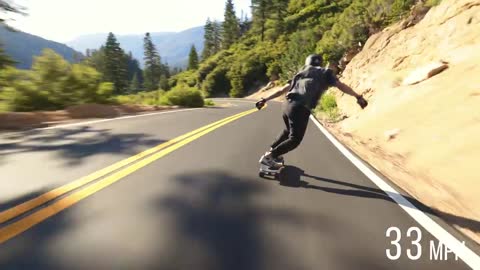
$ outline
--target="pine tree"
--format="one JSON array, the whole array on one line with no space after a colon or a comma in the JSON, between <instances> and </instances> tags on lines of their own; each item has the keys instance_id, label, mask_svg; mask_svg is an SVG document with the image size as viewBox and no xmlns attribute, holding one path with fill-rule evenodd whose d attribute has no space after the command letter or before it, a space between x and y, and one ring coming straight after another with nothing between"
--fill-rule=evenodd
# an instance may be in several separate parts
<instances>
[{"instance_id":1,"label":"pine tree","mask_svg":"<svg viewBox=\"0 0 480 270\"><path fill-rule=\"evenodd\" d=\"M128 80L131 81L132 81L134 76L136 75L137 77L137 79L140 85L143 83L143 77L142 72L143 72L137 59L134 58L131 52L129 52L126 56L127 66Z\"/></svg>"},{"instance_id":2,"label":"pine tree","mask_svg":"<svg viewBox=\"0 0 480 270\"><path fill-rule=\"evenodd\" d=\"M214 40L214 25L211 21L210 18L208 18L204 27L204 48L202 54L202 60L204 60L213 55L214 45L215 47Z\"/></svg>"},{"instance_id":3,"label":"pine tree","mask_svg":"<svg viewBox=\"0 0 480 270\"><path fill-rule=\"evenodd\" d=\"M198 65L199 63L197 51L194 45L192 45L191 48L189 56L188 69L190 70L194 70L198 69Z\"/></svg>"},{"instance_id":4,"label":"pine tree","mask_svg":"<svg viewBox=\"0 0 480 270\"><path fill-rule=\"evenodd\" d=\"M128 86L128 82L127 65L124 51L120 48L120 44L118 43L116 38L113 33L110 32L107 38L107 41L104 48L105 64L104 77L105 81L112 82L114 86L114 90L116 94L120 94L126 91Z\"/></svg>"},{"instance_id":5,"label":"pine tree","mask_svg":"<svg viewBox=\"0 0 480 270\"><path fill-rule=\"evenodd\" d=\"M154 90L158 88L159 82L160 77L162 73L162 69L161 59L159 54L151 38L150 33L146 33L144 40L144 59L145 63L144 72L144 85L147 90Z\"/></svg>"},{"instance_id":6,"label":"pine tree","mask_svg":"<svg viewBox=\"0 0 480 270\"><path fill-rule=\"evenodd\" d=\"M240 28L240 36L242 36L247 33L250 28L251 24L251 22L249 20L248 15L245 14L241 17L239 26Z\"/></svg>"},{"instance_id":7,"label":"pine tree","mask_svg":"<svg viewBox=\"0 0 480 270\"><path fill-rule=\"evenodd\" d=\"M214 21L213 24L213 54L215 54L221 50L222 46L222 24L216 21Z\"/></svg>"},{"instance_id":8,"label":"pine tree","mask_svg":"<svg viewBox=\"0 0 480 270\"><path fill-rule=\"evenodd\" d=\"M274 40L280 36L285 30L285 17L286 17L289 0L272 0L270 6L271 12L270 17L267 21L267 25L269 25L269 38Z\"/></svg>"},{"instance_id":9,"label":"pine tree","mask_svg":"<svg viewBox=\"0 0 480 270\"><path fill-rule=\"evenodd\" d=\"M239 21L235 14L234 5L232 0L227 0L225 9L224 20L222 27L223 28L222 43L222 48L227 49L236 41L237 41L240 35Z\"/></svg>"},{"instance_id":10,"label":"pine tree","mask_svg":"<svg viewBox=\"0 0 480 270\"><path fill-rule=\"evenodd\" d=\"M163 74L160 76L159 83L159 89L165 90L169 90L168 78L167 77L165 74Z\"/></svg>"},{"instance_id":11,"label":"pine tree","mask_svg":"<svg viewBox=\"0 0 480 270\"><path fill-rule=\"evenodd\" d=\"M253 26L257 33L259 32L260 33L261 41L263 41L265 35L268 10L271 3L271 0L252 0L252 8L253 22Z\"/></svg>"}]
</instances>

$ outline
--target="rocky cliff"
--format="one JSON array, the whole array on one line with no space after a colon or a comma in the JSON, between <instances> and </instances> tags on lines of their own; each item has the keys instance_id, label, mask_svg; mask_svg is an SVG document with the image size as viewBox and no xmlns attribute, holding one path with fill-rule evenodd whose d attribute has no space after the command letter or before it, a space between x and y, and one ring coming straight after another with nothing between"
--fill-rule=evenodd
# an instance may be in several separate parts
<instances>
[{"instance_id":1,"label":"rocky cliff","mask_svg":"<svg viewBox=\"0 0 480 270\"><path fill-rule=\"evenodd\" d=\"M359 54L354 57L343 73L342 80L353 87L358 92L363 92L370 104L364 111L360 110L353 98L335 92L340 109L349 118L328 127L334 134L363 158L416 198L433 209L448 222L480 243L480 63L480 1L464 0L444 0L440 5L433 8L422 18L412 18L392 26L370 37Z\"/></svg>"}]
</instances>

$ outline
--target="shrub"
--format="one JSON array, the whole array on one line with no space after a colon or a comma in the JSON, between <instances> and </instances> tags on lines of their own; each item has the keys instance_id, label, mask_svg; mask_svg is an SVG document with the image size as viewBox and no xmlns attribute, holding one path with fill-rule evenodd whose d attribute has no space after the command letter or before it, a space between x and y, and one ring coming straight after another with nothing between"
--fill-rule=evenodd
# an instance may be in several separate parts
<instances>
[{"instance_id":1,"label":"shrub","mask_svg":"<svg viewBox=\"0 0 480 270\"><path fill-rule=\"evenodd\" d=\"M204 107L204 99L201 93L198 89L189 87L184 85L178 85L178 86L166 93L162 98L162 103L168 105L177 105L187 107Z\"/></svg>"},{"instance_id":2,"label":"shrub","mask_svg":"<svg viewBox=\"0 0 480 270\"><path fill-rule=\"evenodd\" d=\"M202 86L202 90L204 94L208 97L224 93L228 93L230 91L231 87L230 81L227 77L226 74L227 70L223 68L218 67L208 74L205 80L203 81Z\"/></svg>"},{"instance_id":3,"label":"shrub","mask_svg":"<svg viewBox=\"0 0 480 270\"><path fill-rule=\"evenodd\" d=\"M56 107L51 104L45 92L39 91L36 85L32 81L32 72L19 70L12 68L8 68L0 71L1 85L0 99L2 110L7 111L29 111L43 109L55 109Z\"/></svg>"},{"instance_id":4,"label":"shrub","mask_svg":"<svg viewBox=\"0 0 480 270\"><path fill-rule=\"evenodd\" d=\"M165 95L165 91L161 90L155 90L157 91L140 92L135 94L125 95L116 96L114 99L115 102L122 104L130 104L153 105L157 105L161 104L163 96Z\"/></svg>"},{"instance_id":5,"label":"shrub","mask_svg":"<svg viewBox=\"0 0 480 270\"><path fill-rule=\"evenodd\" d=\"M337 108L337 105L336 100L334 95L330 93L327 93L323 95L320 101L320 109L324 111L327 111L332 110Z\"/></svg>"},{"instance_id":6,"label":"shrub","mask_svg":"<svg viewBox=\"0 0 480 270\"><path fill-rule=\"evenodd\" d=\"M31 71L23 71L12 68L0 70L0 87L4 90L0 93L3 110L20 111L45 110L61 109L67 106L85 103L108 103L112 94L113 89L111 83L101 83L101 74L93 68L82 64L77 64L71 65L60 56L51 50L48 49L43 51L42 55L35 58Z\"/></svg>"},{"instance_id":7,"label":"shrub","mask_svg":"<svg viewBox=\"0 0 480 270\"><path fill-rule=\"evenodd\" d=\"M208 99L205 99L205 104L203 105L208 106L215 106L215 104L212 100Z\"/></svg>"},{"instance_id":8,"label":"shrub","mask_svg":"<svg viewBox=\"0 0 480 270\"><path fill-rule=\"evenodd\" d=\"M336 121L338 120L340 116L339 109L338 109L335 97L333 94L326 92L322 97L320 101L320 102L315 110L315 114L319 117L329 121Z\"/></svg>"}]
</instances>

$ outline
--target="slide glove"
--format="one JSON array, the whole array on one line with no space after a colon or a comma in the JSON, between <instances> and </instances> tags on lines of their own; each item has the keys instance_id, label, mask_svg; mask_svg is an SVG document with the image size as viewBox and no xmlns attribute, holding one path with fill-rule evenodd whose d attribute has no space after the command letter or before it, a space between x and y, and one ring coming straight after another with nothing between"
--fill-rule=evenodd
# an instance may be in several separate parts
<instances>
[{"instance_id":1,"label":"slide glove","mask_svg":"<svg viewBox=\"0 0 480 270\"><path fill-rule=\"evenodd\" d=\"M260 110L265 106L266 100L263 98L255 104L256 108L259 110Z\"/></svg>"},{"instance_id":2,"label":"slide glove","mask_svg":"<svg viewBox=\"0 0 480 270\"><path fill-rule=\"evenodd\" d=\"M368 106L368 102L364 99L362 95L361 95L357 97L357 104L363 109Z\"/></svg>"}]
</instances>

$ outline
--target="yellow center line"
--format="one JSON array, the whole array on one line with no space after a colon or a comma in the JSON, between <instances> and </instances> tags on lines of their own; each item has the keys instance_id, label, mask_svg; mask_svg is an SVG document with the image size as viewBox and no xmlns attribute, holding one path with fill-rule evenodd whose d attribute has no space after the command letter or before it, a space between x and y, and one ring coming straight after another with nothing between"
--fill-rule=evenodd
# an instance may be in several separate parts
<instances>
[{"instance_id":1,"label":"yellow center line","mask_svg":"<svg viewBox=\"0 0 480 270\"><path fill-rule=\"evenodd\" d=\"M158 151L174 144L197 133L239 116L242 116L255 110L249 110L232 116L228 117L192 131L166 142L142 152L129 158L120 161L98 171L57 188L47 192L32 199L9 209L0 212L0 224L12 219L61 196L73 190L90 183L114 171L130 164Z\"/></svg>"},{"instance_id":2,"label":"yellow center line","mask_svg":"<svg viewBox=\"0 0 480 270\"><path fill-rule=\"evenodd\" d=\"M78 191L72 193L46 207L42 208L35 212L29 215L24 217L19 220L0 229L0 244L1 244L22 233L34 226L53 216L71 206L118 181L136 171L165 156L170 153L227 124L256 111L256 108L231 117L226 120L222 121L216 125L208 125L211 126L169 147L159 151L145 158L102 179Z\"/></svg>"}]
</instances>

